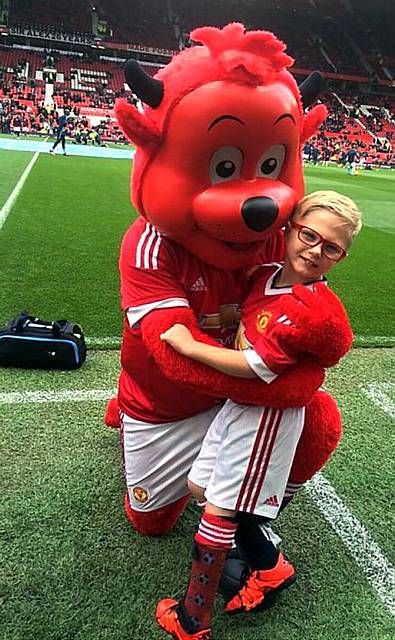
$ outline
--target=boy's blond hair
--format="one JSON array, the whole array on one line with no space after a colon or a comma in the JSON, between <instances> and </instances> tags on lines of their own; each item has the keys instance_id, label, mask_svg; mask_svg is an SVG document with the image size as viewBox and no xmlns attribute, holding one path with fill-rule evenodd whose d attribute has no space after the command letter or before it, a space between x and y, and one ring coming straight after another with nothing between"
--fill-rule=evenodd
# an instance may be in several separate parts
<instances>
[{"instance_id":1,"label":"boy's blond hair","mask_svg":"<svg viewBox=\"0 0 395 640\"><path fill-rule=\"evenodd\" d=\"M345 221L346 225L350 228L352 239L358 234L362 226L362 220L361 213L353 200L346 196L330 190L321 190L308 194L299 201L294 211L293 218L301 218L317 209L322 209L330 211Z\"/></svg>"}]
</instances>

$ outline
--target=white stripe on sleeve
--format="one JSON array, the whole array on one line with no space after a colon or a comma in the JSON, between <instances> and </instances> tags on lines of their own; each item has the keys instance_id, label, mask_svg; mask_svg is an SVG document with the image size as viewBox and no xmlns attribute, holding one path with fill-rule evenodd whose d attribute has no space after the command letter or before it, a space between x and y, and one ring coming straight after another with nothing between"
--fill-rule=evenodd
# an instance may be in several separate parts
<instances>
[{"instance_id":1,"label":"white stripe on sleeve","mask_svg":"<svg viewBox=\"0 0 395 640\"><path fill-rule=\"evenodd\" d=\"M170 308L175 307L189 307L189 303L187 299L181 298L171 298L169 299L161 300L151 303L135 307L128 308L126 312L127 319L130 326L135 329L138 328L139 323L143 317L153 310L158 309Z\"/></svg>"},{"instance_id":2,"label":"white stripe on sleeve","mask_svg":"<svg viewBox=\"0 0 395 640\"><path fill-rule=\"evenodd\" d=\"M265 382L269 384L277 378L277 374L271 370L257 353L252 349L248 349L242 351L249 365L256 375Z\"/></svg>"},{"instance_id":3,"label":"white stripe on sleeve","mask_svg":"<svg viewBox=\"0 0 395 640\"><path fill-rule=\"evenodd\" d=\"M150 224L146 222L146 226L145 229L140 238L136 251L136 258L135 263L137 268L141 268L142 260L142 248L146 239L146 238L150 232Z\"/></svg>"}]
</instances>

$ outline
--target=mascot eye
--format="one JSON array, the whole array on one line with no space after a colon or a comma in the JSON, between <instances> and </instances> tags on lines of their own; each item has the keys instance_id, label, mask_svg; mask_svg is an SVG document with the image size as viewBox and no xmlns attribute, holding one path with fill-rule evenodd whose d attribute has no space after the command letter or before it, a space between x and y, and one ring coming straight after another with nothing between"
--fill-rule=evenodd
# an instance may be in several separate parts
<instances>
[{"instance_id":1,"label":"mascot eye","mask_svg":"<svg viewBox=\"0 0 395 640\"><path fill-rule=\"evenodd\" d=\"M257 169L257 176L275 179L278 177L284 163L286 152L285 146L281 145L274 145L264 153L259 161Z\"/></svg>"},{"instance_id":2,"label":"mascot eye","mask_svg":"<svg viewBox=\"0 0 395 640\"><path fill-rule=\"evenodd\" d=\"M224 147L217 150L213 155L210 162L210 182L213 184L236 179L240 177L240 175L243 158L242 152L237 147Z\"/></svg>"}]
</instances>

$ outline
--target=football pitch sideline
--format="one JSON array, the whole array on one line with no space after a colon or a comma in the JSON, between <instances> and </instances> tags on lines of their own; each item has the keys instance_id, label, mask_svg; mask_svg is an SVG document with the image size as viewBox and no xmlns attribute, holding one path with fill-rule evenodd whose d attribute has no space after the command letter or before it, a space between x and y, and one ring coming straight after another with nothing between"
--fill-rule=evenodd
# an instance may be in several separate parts
<instances>
[{"instance_id":1,"label":"football pitch sideline","mask_svg":"<svg viewBox=\"0 0 395 640\"><path fill-rule=\"evenodd\" d=\"M0 553L3 561L0 582L0 637L4 640L40 639L45 640L159 640L165 636L154 621L155 604L161 597L180 594L185 586L189 569L191 540L200 513L191 504L171 535L158 540L139 537L127 522L123 510L123 484L120 468L119 433L103 426L104 403L116 387L119 370L119 352L113 351L89 351L86 364L78 371L70 372L0 369L1 458L3 462L0 472L1 495ZM338 366L329 372L326 386L339 402L344 418L344 439L321 475L299 494L278 520L275 529L283 539L283 549L298 571L298 583L279 597L275 606L265 613L227 618L222 612L222 600L219 596L214 621L214 637L222 640L276 638L315 640L394 640L394 597L393 422L395 414L395 385L388 382L388 371L395 369L392 349L377 349L356 349Z\"/></svg>"}]
</instances>

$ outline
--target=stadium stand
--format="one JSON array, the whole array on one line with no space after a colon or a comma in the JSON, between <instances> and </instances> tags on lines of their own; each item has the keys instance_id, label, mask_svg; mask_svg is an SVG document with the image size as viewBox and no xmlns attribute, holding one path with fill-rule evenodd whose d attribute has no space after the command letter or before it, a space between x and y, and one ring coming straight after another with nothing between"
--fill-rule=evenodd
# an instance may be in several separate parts
<instances>
[{"instance_id":1,"label":"stadium stand","mask_svg":"<svg viewBox=\"0 0 395 640\"><path fill-rule=\"evenodd\" d=\"M295 59L294 72L298 82L316 67L322 71L328 82L328 91L321 99L328 105L330 116L317 137L309 142L314 151L306 154L306 160L314 162L341 162L350 147L354 145L364 166L394 166L392 147L395 128L394 112L395 58L390 32L395 12L384 0L365 0L334 3L329 0L265 0L265 7L257 0L198 0L192 4L177 0L126 3L122 0L99 0L94 3L87 0L35 0L34 4L20 0L10 0L4 26L0 28L0 133L47 135L52 132L57 115L67 109L70 113L69 135L83 143L126 142L112 117L112 107L117 96L133 96L124 82L122 64L127 57L136 57L152 75L167 61L174 51L189 45L187 35L191 29L202 24L220 26L232 20L241 20L250 28L265 28L273 31L287 42L289 52ZM382 14L387 20L378 19Z\"/></svg>"},{"instance_id":2,"label":"stadium stand","mask_svg":"<svg viewBox=\"0 0 395 640\"><path fill-rule=\"evenodd\" d=\"M86 34L92 35L91 24L91 11L88 3L84 0L40 0L33 2L27 2L23 0L13 0L10 2L9 17L9 24L31 27L37 27L46 26L51 32L64 32Z\"/></svg>"}]
</instances>

